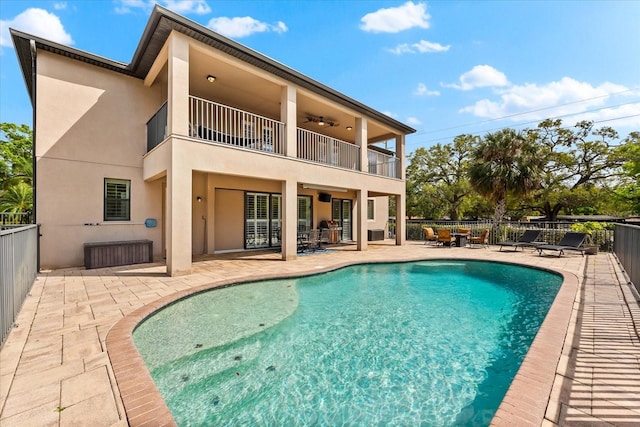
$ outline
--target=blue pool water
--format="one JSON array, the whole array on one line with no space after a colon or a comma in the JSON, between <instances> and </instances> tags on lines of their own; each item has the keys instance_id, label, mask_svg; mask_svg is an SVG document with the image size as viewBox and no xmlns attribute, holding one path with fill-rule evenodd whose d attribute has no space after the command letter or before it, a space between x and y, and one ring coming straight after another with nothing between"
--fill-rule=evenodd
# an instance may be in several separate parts
<instances>
[{"instance_id":1,"label":"blue pool water","mask_svg":"<svg viewBox=\"0 0 640 427\"><path fill-rule=\"evenodd\" d=\"M380 425L477 426L488 425L508 388L560 286L561 276L534 269L497 263L466 261L424 261L411 263L362 265L302 278L251 283L210 291L180 301L147 318L134 332L134 340L177 423L182 426L245 425L303 426L310 425Z\"/></svg>"}]
</instances>

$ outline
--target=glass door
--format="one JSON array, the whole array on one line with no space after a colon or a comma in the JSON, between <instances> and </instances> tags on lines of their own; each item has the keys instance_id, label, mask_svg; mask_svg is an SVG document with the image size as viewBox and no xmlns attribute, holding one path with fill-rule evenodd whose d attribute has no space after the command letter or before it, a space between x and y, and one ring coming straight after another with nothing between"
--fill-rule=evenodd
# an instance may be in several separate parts
<instances>
[{"instance_id":1,"label":"glass door","mask_svg":"<svg viewBox=\"0 0 640 427\"><path fill-rule=\"evenodd\" d=\"M263 193L245 193L245 249L265 248L269 246L269 194Z\"/></svg>"},{"instance_id":2,"label":"glass door","mask_svg":"<svg viewBox=\"0 0 640 427\"><path fill-rule=\"evenodd\" d=\"M352 200L348 199L334 199L332 201L332 220L340 227L342 227L341 236L341 240L352 240Z\"/></svg>"},{"instance_id":3,"label":"glass door","mask_svg":"<svg viewBox=\"0 0 640 427\"><path fill-rule=\"evenodd\" d=\"M312 196L298 196L297 200L298 208L298 232L312 230Z\"/></svg>"},{"instance_id":4,"label":"glass door","mask_svg":"<svg viewBox=\"0 0 640 427\"><path fill-rule=\"evenodd\" d=\"M270 235L271 239L270 244L272 246L281 246L281 229L282 225L281 204L282 196L278 194L271 194L271 218L270 220L271 224Z\"/></svg>"}]
</instances>

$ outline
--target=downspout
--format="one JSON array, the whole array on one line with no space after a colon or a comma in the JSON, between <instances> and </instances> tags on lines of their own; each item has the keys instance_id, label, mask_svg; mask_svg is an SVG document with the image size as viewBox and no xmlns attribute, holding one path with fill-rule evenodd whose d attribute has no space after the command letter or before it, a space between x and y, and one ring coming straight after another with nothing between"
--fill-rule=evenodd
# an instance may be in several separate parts
<instances>
[{"instance_id":1,"label":"downspout","mask_svg":"<svg viewBox=\"0 0 640 427\"><path fill-rule=\"evenodd\" d=\"M37 74L36 69L37 63L36 59L37 51L35 40L30 40L31 66L31 92L32 114L32 198L33 224L37 224L37 189L36 184L37 178L36 155L36 124L37 116L36 112L37 86ZM37 231L37 260L36 262L37 272L40 272L40 227L38 224Z\"/></svg>"}]
</instances>

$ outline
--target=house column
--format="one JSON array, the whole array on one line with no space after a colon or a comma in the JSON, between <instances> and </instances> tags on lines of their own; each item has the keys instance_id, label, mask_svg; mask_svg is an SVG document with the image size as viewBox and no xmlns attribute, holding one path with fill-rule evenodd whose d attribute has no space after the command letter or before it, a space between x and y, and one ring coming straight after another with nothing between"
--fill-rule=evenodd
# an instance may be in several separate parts
<instances>
[{"instance_id":1,"label":"house column","mask_svg":"<svg viewBox=\"0 0 640 427\"><path fill-rule=\"evenodd\" d=\"M215 180L211 174L208 174L207 181L207 195L206 200L207 206L206 225L207 253L212 255L215 251L215 232L214 228L215 220Z\"/></svg>"},{"instance_id":2,"label":"house column","mask_svg":"<svg viewBox=\"0 0 640 427\"><path fill-rule=\"evenodd\" d=\"M361 117L357 117L355 121L355 132L356 130L355 139L356 143L360 148L360 170L364 172L368 172L368 153L367 142L368 138L367 131L367 120Z\"/></svg>"},{"instance_id":3,"label":"house column","mask_svg":"<svg viewBox=\"0 0 640 427\"><path fill-rule=\"evenodd\" d=\"M285 149L285 155L288 157L297 157L297 105L297 95L296 90L293 86L287 85L282 88L281 95L281 121L285 123L285 133L284 137Z\"/></svg>"},{"instance_id":4,"label":"house column","mask_svg":"<svg viewBox=\"0 0 640 427\"><path fill-rule=\"evenodd\" d=\"M368 246L367 221L367 208L368 190L361 189L356 191L356 204L355 208L357 224L357 250L362 251L366 251Z\"/></svg>"},{"instance_id":5,"label":"house column","mask_svg":"<svg viewBox=\"0 0 640 427\"><path fill-rule=\"evenodd\" d=\"M171 276L191 274L192 246L192 169L185 164L186 156L175 147L181 145L174 140L172 143L171 164L167 171L166 217L167 221L167 253L166 257L167 273Z\"/></svg>"},{"instance_id":6,"label":"house column","mask_svg":"<svg viewBox=\"0 0 640 427\"><path fill-rule=\"evenodd\" d=\"M406 241L406 193L402 192L404 193L395 196L396 208L396 245L404 245Z\"/></svg>"},{"instance_id":7,"label":"house column","mask_svg":"<svg viewBox=\"0 0 640 427\"><path fill-rule=\"evenodd\" d=\"M281 243L282 259L286 261L295 259L297 256L297 184L296 180L288 179L282 182L282 216Z\"/></svg>"},{"instance_id":8,"label":"house column","mask_svg":"<svg viewBox=\"0 0 640 427\"><path fill-rule=\"evenodd\" d=\"M406 159L405 152L405 135L403 134L396 136L396 156L399 160L400 166L400 170L395 172L399 173L398 174L398 178L403 179L401 180L406 180L406 170L405 163Z\"/></svg>"},{"instance_id":9,"label":"house column","mask_svg":"<svg viewBox=\"0 0 640 427\"><path fill-rule=\"evenodd\" d=\"M170 35L168 41L168 87L167 98L168 102L167 115L167 135L189 135L189 43L186 37L174 31Z\"/></svg>"}]
</instances>

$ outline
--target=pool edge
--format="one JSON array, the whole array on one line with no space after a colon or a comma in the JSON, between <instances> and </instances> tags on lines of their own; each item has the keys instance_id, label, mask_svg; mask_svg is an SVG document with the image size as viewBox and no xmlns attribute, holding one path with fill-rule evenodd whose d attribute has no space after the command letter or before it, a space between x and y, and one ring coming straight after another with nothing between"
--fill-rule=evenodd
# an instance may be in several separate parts
<instances>
[{"instance_id":1,"label":"pool edge","mask_svg":"<svg viewBox=\"0 0 640 427\"><path fill-rule=\"evenodd\" d=\"M156 426L177 425L170 412L133 341L133 332L139 324L156 311L183 298L212 289L238 284L278 278L299 277L327 272L354 265L382 263L407 262L426 260L420 257L415 259L391 259L383 261L342 262L327 266L317 267L312 270L287 273L267 274L242 280L234 279L213 282L167 295L135 310L116 323L109 332L106 339L106 348L130 426L152 425ZM560 270L515 262L485 261L516 265L543 270L559 274L563 277L563 282L529 350L491 422L491 426L513 426L515 421L520 425L542 425L549 405L553 385L568 331L576 294L579 288L579 279L573 274ZM455 260L476 261L470 258L455 258ZM449 260L453 258L444 257L436 259Z\"/></svg>"}]
</instances>

